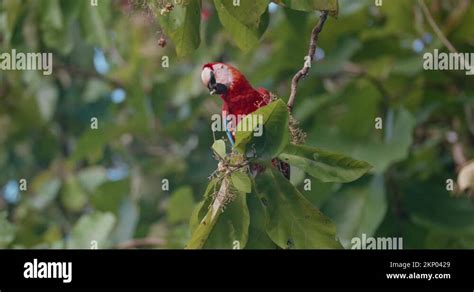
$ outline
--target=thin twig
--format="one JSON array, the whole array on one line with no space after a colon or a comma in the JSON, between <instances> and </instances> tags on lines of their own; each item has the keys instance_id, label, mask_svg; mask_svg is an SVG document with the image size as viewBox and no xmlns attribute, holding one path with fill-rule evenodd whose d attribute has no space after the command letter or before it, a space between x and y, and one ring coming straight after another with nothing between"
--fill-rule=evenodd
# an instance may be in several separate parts
<instances>
[{"instance_id":1,"label":"thin twig","mask_svg":"<svg viewBox=\"0 0 474 292\"><path fill-rule=\"evenodd\" d=\"M424 2L423 0L417 0L428 22L433 30L437 36L441 41L446 48L452 53L458 53L458 51L446 37L437 24L434 20L428 8ZM461 61L465 63L465 68L470 68L468 60L464 59L464 55L460 53ZM469 121L468 124L468 128L470 132L474 134L474 127L470 125ZM465 109L466 117L467 120L469 115L468 111L467 106ZM462 154L462 148L456 147L453 148L460 149ZM456 150L457 153L459 153L459 150Z\"/></svg>"},{"instance_id":2,"label":"thin twig","mask_svg":"<svg viewBox=\"0 0 474 292\"><path fill-rule=\"evenodd\" d=\"M325 22L328 16L328 12L324 10L321 14L319 21L312 31L308 54L305 59L304 65L295 75L292 80L291 85L291 91L289 99L287 104L290 111L293 109L297 91L298 83L302 78L306 77L308 73L316 51L319 34L322 30ZM309 57L310 60L306 59Z\"/></svg>"},{"instance_id":3,"label":"thin twig","mask_svg":"<svg viewBox=\"0 0 474 292\"><path fill-rule=\"evenodd\" d=\"M422 1L424 0L418 0L418 2L421 8L431 27L437 36L441 41L446 48L452 53L458 53L458 51L446 37L434 20L428 8L424 2ZM460 54L460 59L464 64L465 68L470 68L469 62L468 60L464 58L464 54Z\"/></svg>"},{"instance_id":4,"label":"thin twig","mask_svg":"<svg viewBox=\"0 0 474 292\"><path fill-rule=\"evenodd\" d=\"M79 76L85 78L91 78L100 80L110 84L112 86L118 88L123 88L125 87L124 83L118 80L112 79L104 75L99 74L95 71L86 69L71 65L67 64L59 63L55 65L56 68L65 70L72 75L77 76Z\"/></svg>"},{"instance_id":5,"label":"thin twig","mask_svg":"<svg viewBox=\"0 0 474 292\"><path fill-rule=\"evenodd\" d=\"M458 53L458 51L446 37L434 20L427 7L423 0L418 0L419 4L421 7L424 14L433 30L438 37L444 45L452 53ZM470 68L469 62L468 60L464 58L464 54L460 54L461 62L465 63L465 68Z\"/></svg>"},{"instance_id":6,"label":"thin twig","mask_svg":"<svg viewBox=\"0 0 474 292\"><path fill-rule=\"evenodd\" d=\"M418 0L418 2L424 14L433 30L444 45L448 48L450 52L455 53L457 53L457 50L445 36L434 20L432 16L429 11L428 7L426 5L423 1L424 0Z\"/></svg>"}]
</instances>

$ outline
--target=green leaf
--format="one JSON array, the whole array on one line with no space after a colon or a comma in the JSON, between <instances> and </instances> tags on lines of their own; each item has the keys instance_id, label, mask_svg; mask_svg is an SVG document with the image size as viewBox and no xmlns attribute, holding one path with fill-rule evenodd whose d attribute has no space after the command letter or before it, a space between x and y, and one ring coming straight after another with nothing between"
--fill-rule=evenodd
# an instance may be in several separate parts
<instances>
[{"instance_id":1,"label":"green leaf","mask_svg":"<svg viewBox=\"0 0 474 292\"><path fill-rule=\"evenodd\" d=\"M292 248L303 249L326 248L341 248L340 244L336 239L336 229L333 223L316 208L287 180L283 176L280 172L273 168L265 170L266 172L256 177L256 186L258 195L263 207L266 218L266 231L268 235L279 247L287 249Z\"/></svg>"},{"instance_id":2,"label":"green leaf","mask_svg":"<svg viewBox=\"0 0 474 292\"><path fill-rule=\"evenodd\" d=\"M374 165L374 170L382 172L384 170L392 163L399 161L407 157L413 138L412 132L416 124L416 120L412 114L404 108L401 108L393 111L393 125L386 122L384 126L385 130L385 137L383 142L375 142L358 145L354 150L352 155L359 158L367 161ZM390 116L384 120L390 121Z\"/></svg>"},{"instance_id":3,"label":"green leaf","mask_svg":"<svg viewBox=\"0 0 474 292\"><path fill-rule=\"evenodd\" d=\"M114 242L122 242L127 241L133 239L140 217L140 210L136 198L128 197L123 199L117 216L118 218L116 226L110 236L111 240Z\"/></svg>"},{"instance_id":4,"label":"green leaf","mask_svg":"<svg viewBox=\"0 0 474 292\"><path fill-rule=\"evenodd\" d=\"M55 174L48 170L41 173L35 177L32 184L32 188L35 195L31 198L30 202L33 207L40 210L44 208L52 202L57 196L61 187L61 180L55 176Z\"/></svg>"},{"instance_id":5,"label":"green leaf","mask_svg":"<svg viewBox=\"0 0 474 292\"><path fill-rule=\"evenodd\" d=\"M322 210L334 221L338 228L338 237L343 245L347 248L351 248L351 240L355 237L361 237L363 233L367 236L373 236L381 223L386 213L388 205L385 192L383 175L377 175L372 178L369 184L345 187L340 191L330 197Z\"/></svg>"},{"instance_id":6,"label":"green leaf","mask_svg":"<svg viewBox=\"0 0 474 292\"><path fill-rule=\"evenodd\" d=\"M247 202L250 218L249 230L248 234L248 240L246 246L247 249L277 249L279 248L270 238L266 232L266 216L262 205L258 197L256 192L247 195Z\"/></svg>"},{"instance_id":7,"label":"green leaf","mask_svg":"<svg viewBox=\"0 0 474 292\"><path fill-rule=\"evenodd\" d=\"M220 214L220 211L213 215L212 211L209 209L202 220L199 221L199 223L192 234L190 239L185 248L188 249L199 249L203 248L207 241L209 237L211 232L215 225Z\"/></svg>"},{"instance_id":8,"label":"green leaf","mask_svg":"<svg viewBox=\"0 0 474 292\"><path fill-rule=\"evenodd\" d=\"M296 10L312 12L310 11L328 11L331 16L337 16L338 12L338 0L273 0L273 2L281 6L289 8Z\"/></svg>"},{"instance_id":9,"label":"green leaf","mask_svg":"<svg viewBox=\"0 0 474 292\"><path fill-rule=\"evenodd\" d=\"M94 166L90 167L80 170L77 175L77 178L81 186L88 192L93 192L102 184L107 181L107 173L105 168L101 166Z\"/></svg>"},{"instance_id":10,"label":"green leaf","mask_svg":"<svg viewBox=\"0 0 474 292\"><path fill-rule=\"evenodd\" d=\"M373 172L378 173L384 172L388 166L407 157L413 138L412 132L416 123L415 116L402 107L390 108L386 115L377 110L382 107L380 96L375 87L365 81L361 80L347 87L340 95L336 96L313 112L312 122L314 126L308 130L308 144L342 153L359 160L368 161L373 167ZM374 126L376 117L383 117L383 129L376 129ZM363 97L364 103L359 102Z\"/></svg>"},{"instance_id":11,"label":"green leaf","mask_svg":"<svg viewBox=\"0 0 474 292\"><path fill-rule=\"evenodd\" d=\"M276 157L289 143L289 135L288 124L289 114L286 104L280 99L278 99L250 114L240 121L236 133L236 139L235 148L244 154L246 150L250 155L255 154L258 158L265 159ZM239 129L239 125L254 125L258 123L258 127L254 127L254 131L250 131L243 126ZM263 125L262 132L256 131L257 128Z\"/></svg>"},{"instance_id":12,"label":"green leaf","mask_svg":"<svg viewBox=\"0 0 474 292\"><path fill-rule=\"evenodd\" d=\"M41 10L42 14L41 24L45 27L52 29L58 29L58 30L64 27L64 22L59 0L46 0L42 3Z\"/></svg>"},{"instance_id":13,"label":"green leaf","mask_svg":"<svg viewBox=\"0 0 474 292\"><path fill-rule=\"evenodd\" d=\"M62 191L60 197L61 201L68 210L77 212L84 208L88 200L88 197L84 190L83 190L75 176L69 175L64 183Z\"/></svg>"},{"instance_id":14,"label":"green leaf","mask_svg":"<svg viewBox=\"0 0 474 292\"><path fill-rule=\"evenodd\" d=\"M57 0L45 0L41 6L40 13L41 23L40 21L41 35L42 39L46 46L56 49L63 54L67 54L71 52L74 46L74 42L71 23L65 19L61 7L61 1Z\"/></svg>"},{"instance_id":15,"label":"green leaf","mask_svg":"<svg viewBox=\"0 0 474 292\"><path fill-rule=\"evenodd\" d=\"M58 91L57 87L52 84L48 82L43 82L38 90L36 96L36 100L40 114L44 121L50 121L52 118L56 109L56 106L58 98Z\"/></svg>"},{"instance_id":16,"label":"green leaf","mask_svg":"<svg viewBox=\"0 0 474 292\"><path fill-rule=\"evenodd\" d=\"M77 221L71 232L71 237L67 244L68 249L90 249L92 244L96 241L98 248L102 248L106 247L108 237L114 226L116 219L112 213L95 212L90 214L84 215Z\"/></svg>"},{"instance_id":17,"label":"green leaf","mask_svg":"<svg viewBox=\"0 0 474 292\"><path fill-rule=\"evenodd\" d=\"M211 202L212 202L210 197L204 199L197 203L197 204L194 208L189 221L190 233L193 234L199 225L201 221L205 216L207 213L208 208Z\"/></svg>"},{"instance_id":18,"label":"green leaf","mask_svg":"<svg viewBox=\"0 0 474 292\"><path fill-rule=\"evenodd\" d=\"M212 230L203 248L212 249L243 249L246 245L248 238L248 231L250 222L250 218L246 200L246 194L241 192L236 192L235 197L232 202L226 205L216 224Z\"/></svg>"},{"instance_id":19,"label":"green leaf","mask_svg":"<svg viewBox=\"0 0 474 292\"><path fill-rule=\"evenodd\" d=\"M215 191L217 191L218 184L218 180L214 178L209 183L205 191L203 200L200 201L194 209L191 215L189 226L190 224L190 226L191 233L195 233L194 232L203 218L204 218L207 212L209 206L212 201L213 195Z\"/></svg>"},{"instance_id":20,"label":"green leaf","mask_svg":"<svg viewBox=\"0 0 474 292\"><path fill-rule=\"evenodd\" d=\"M167 36L168 36L172 39L175 46L178 57L184 57L189 55L200 46L200 33L201 11L201 1L189 1L189 3L185 5L178 5L169 13L165 15L159 15L158 19L161 26L164 30Z\"/></svg>"},{"instance_id":21,"label":"green leaf","mask_svg":"<svg viewBox=\"0 0 474 292\"><path fill-rule=\"evenodd\" d=\"M96 162L102 158L104 147L110 143L115 139L119 138L123 134L132 131L136 131L139 126L140 121L137 119L123 125L101 124L100 118L98 122L99 129L88 129L78 138L76 146L76 150L70 158L71 162L76 162L82 159L87 158L91 162Z\"/></svg>"},{"instance_id":22,"label":"green leaf","mask_svg":"<svg viewBox=\"0 0 474 292\"><path fill-rule=\"evenodd\" d=\"M250 193L251 191L251 181L248 175L245 173L239 171L235 171L231 174L231 178L232 184L238 191L245 193Z\"/></svg>"},{"instance_id":23,"label":"green leaf","mask_svg":"<svg viewBox=\"0 0 474 292\"><path fill-rule=\"evenodd\" d=\"M92 195L91 200L93 207L100 211L117 213L124 198L129 194L130 190L130 179L124 179L117 181L109 181L102 184L98 187Z\"/></svg>"},{"instance_id":24,"label":"green leaf","mask_svg":"<svg viewBox=\"0 0 474 292\"><path fill-rule=\"evenodd\" d=\"M302 145L297 145L289 144L279 156L280 159L303 170L312 176L324 182L349 182L357 179L369 171L372 167L371 165L363 161L356 160L340 154L330 152L316 148Z\"/></svg>"},{"instance_id":25,"label":"green leaf","mask_svg":"<svg viewBox=\"0 0 474 292\"><path fill-rule=\"evenodd\" d=\"M14 0L4 0L1 5L4 12L3 16L0 13L0 21L2 29L0 30L4 35L4 41L5 39L8 45L16 24L22 12L22 9L24 6L22 2Z\"/></svg>"},{"instance_id":26,"label":"green leaf","mask_svg":"<svg viewBox=\"0 0 474 292\"><path fill-rule=\"evenodd\" d=\"M268 9L266 9L264 13L261 15L259 23L258 32L258 36L262 36L268 28L270 20L270 14Z\"/></svg>"},{"instance_id":27,"label":"green leaf","mask_svg":"<svg viewBox=\"0 0 474 292\"><path fill-rule=\"evenodd\" d=\"M470 199L466 197L453 197L445 188L445 184L441 178L437 178L438 184L430 182L417 182L403 189L403 193L407 194L404 198L404 205L409 216L413 222L425 227L442 232L459 235L463 233L466 234L474 234L474 205Z\"/></svg>"},{"instance_id":28,"label":"green leaf","mask_svg":"<svg viewBox=\"0 0 474 292\"><path fill-rule=\"evenodd\" d=\"M168 221L173 224L189 220L193 210L194 201L193 197L193 193L191 188L187 186L181 187L172 193L171 197L168 203L167 209L166 209Z\"/></svg>"},{"instance_id":29,"label":"green leaf","mask_svg":"<svg viewBox=\"0 0 474 292\"><path fill-rule=\"evenodd\" d=\"M103 4L96 7L91 5L86 1L82 7L79 17L79 21L81 26L81 30L84 35L84 39L88 42L98 45L104 49L107 45L108 41L106 29L106 26L104 22L103 12L101 7L106 7L106 3L100 3Z\"/></svg>"},{"instance_id":30,"label":"green leaf","mask_svg":"<svg viewBox=\"0 0 474 292\"><path fill-rule=\"evenodd\" d=\"M268 23L268 16L264 15L268 6L269 0L251 1L240 1L239 5L235 6L232 0L213 0L220 20L225 29L231 34L233 39L241 50L247 51L256 46Z\"/></svg>"},{"instance_id":31,"label":"green leaf","mask_svg":"<svg viewBox=\"0 0 474 292\"><path fill-rule=\"evenodd\" d=\"M200 202L193 211L190 221L191 237L185 248L192 249L198 249L203 247L207 240L221 212L217 212L214 217L209 207L213 200L214 195L217 191L220 186L217 179L213 179L209 184L205 192L203 201Z\"/></svg>"},{"instance_id":32,"label":"green leaf","mask_svg":"<svg viewBox=\"0 0 474 292\"><path fill-rule=\"evenodd\" d=\"M220 158L224 158L226 155L226 148L225 141L221 139L220 139L218 140L217 140L213 143L212 148L215 152L216 154L220 156Z\"/></svg>"},{"instance_id":33,"label":"green leaf","mask_svg":"<svg viewBox=\"0 0 474 292\"><path fill-rule=\"evenodd\" d=\"M14 225L7 220L7 214L5 211L1 211L3 212L0 212L0 248L4 248L8 246L9 243L13 241L15 234L16 229Z\"/></svg>"},{"instance_id":34,"label":"green leaf","mask_svg":"<svg viewBox=\"0 0 474 292\"><path fill-rule=\"evenodd\" d=\"M232 187L230 183L225 181L218 186L217 179L213 179L209 184L205 194L205 198L195 209L191 217L190 225L192 232L191 238L186 247L190 249L203 248L244 248L248 239L248 230L250 222L249 213L246 202L246 194L239 191ZM231 192L235 194L233 201L227 204L222 213L222 208L216 211L212 206L214 196L214 190L219 191L226 188L230 188Z\"/></svg>"}]
</instances>

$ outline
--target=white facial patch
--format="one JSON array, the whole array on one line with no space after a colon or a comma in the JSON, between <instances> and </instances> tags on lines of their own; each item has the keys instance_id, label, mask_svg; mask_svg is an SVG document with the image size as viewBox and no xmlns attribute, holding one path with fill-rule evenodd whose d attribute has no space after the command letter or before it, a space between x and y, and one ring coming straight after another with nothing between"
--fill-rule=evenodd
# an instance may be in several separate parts
<instances>
[{"instance_id":1,"label":"white facial patch","mask_svg":"<svg viewBox=\"0 0 474 292\"><path fill-rule=\"evenodd\" d=\"M219 63L213 66L215 78L217 83L223 84L228 87L231 85L232 81L232 75L229 69L226 65Z\"/></svg>"},{"instance_id":2,"label":"white facial patch","mask_svg":"<svg viewBox=\"0 0 474 292\"><path fill-rule=\"evenodd\" d=\"M211 77L211 69L207 67L203 69L201 74L201 78L204 85L205 86L207 87L210 81Z\"/></svg>"}]
</instances>

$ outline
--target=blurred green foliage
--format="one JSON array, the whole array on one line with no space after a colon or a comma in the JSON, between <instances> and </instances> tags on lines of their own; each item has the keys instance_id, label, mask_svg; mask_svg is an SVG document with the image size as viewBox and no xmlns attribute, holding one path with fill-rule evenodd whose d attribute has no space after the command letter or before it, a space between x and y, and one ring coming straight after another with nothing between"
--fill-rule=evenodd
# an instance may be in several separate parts
<instances>
[{"instance_id":1,"label":"blurred green foliage","mask_svg":"<svg viewBox=\"0 0 474 292\"><path fill-rule=\"evenodd\" d=\"M202 198L216 164L210 149L214 141L210 126L210 115L220 112L221 99L209 96L200 81L201 65L209 62L222 60L236 65L255 86L263 86L285 100L288 96L290 80L304 62L310 33L318 19L315 14L274 5L267 9L269 1L243 1L245 15L230 9L224 0L204 1L190 0L191 4L162 15L148 5L151 1L99 0L96 8L87 0L1 0L0 5L0 51L49 52L54 53L54 73L49 77L35 71L0 71L0 248L90 248L94 243L100 248L116 247L139 238L161 239L160 243L145 247L182 248L190 238L189 220L193 209ZM403 236L404 248L474 248L474 203L464 193L446 191L446 179L456 180L461 167L453 155L455 146L460 146L467 161L474 156L474 84L464 71L423 71L423 53L445 48L428 23L418 3L410 0L385 1L377 8L371 0L339 0L338 17L328 19L318 43L317 59L307 78L301 81L294 115L308 135L307 144L346 154L374 165L369 175L349 184L319 182L292 167L292 181L307 198L334 221L340 241L347 248L353 236ZM474 6L470 1L432 0L426 2L436 22L459 52L470 52L474 43ZM248 248L268 247L267 239L252 221L262 220L260 212L253 212L249 229ZM374 129L376 117L383 117L383 130ZM312 179L311 191L304 188L304 178ZM20 179L27 179L27 190L20 190ZM97 118L99 129L91 129L92 118ZM169 57L169 67L163 67L164 56ZM291 7L297 1L278 1ZM259 205L251 196L247 205ZM272 218L276 224L288 224L278 218ZM159 45L161 37L168 43L164 48ZM445 137L456 135L456 144ZM277 174L267 173L262 180ZM276 232L271 238L280 241Z\"/></svg>"}]
</instances>

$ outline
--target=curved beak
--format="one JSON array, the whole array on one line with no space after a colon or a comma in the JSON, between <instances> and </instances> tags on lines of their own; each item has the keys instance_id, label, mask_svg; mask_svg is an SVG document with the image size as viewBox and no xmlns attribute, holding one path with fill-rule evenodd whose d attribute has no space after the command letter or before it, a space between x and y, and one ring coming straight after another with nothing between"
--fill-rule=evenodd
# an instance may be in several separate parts
<instances>
[{"instance_id":1,"label":"curved beak","mask_svg":"<svg viewBox=\"0 0 474 292\"><path fill-rule=\"evenodd\" d=\"M217 83L215 77L214 73L212 70L210 73L211 77L207 86L209 90L211 95L220 94L225 94L227 91L227 86L221 83Z\"/></svg>"},{"instance_id":2,"label":"curved beak","mask_svg":"<svg viewBox=\"0 0 474 292\"><path fill-rule=\"evenodd\" d=\"M216 83L212 85L210 83L208 87L211 95L220 94L218 95L225 94L227 92L227 88L224 84L218 83Z\"/></svg>"}]
</instances>

